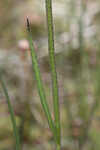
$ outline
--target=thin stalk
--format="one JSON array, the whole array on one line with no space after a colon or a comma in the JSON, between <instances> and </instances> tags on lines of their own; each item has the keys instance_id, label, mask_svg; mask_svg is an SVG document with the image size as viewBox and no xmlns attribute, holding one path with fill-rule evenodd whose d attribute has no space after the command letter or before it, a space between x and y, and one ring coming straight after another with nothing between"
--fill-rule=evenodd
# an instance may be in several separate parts
<instances>
[{"instance_id":1,"label":"thin stalk","mask_svg":"<svg viewBox=\"0 0 100 150\"><path fill-rule=\"evenodd\" d=\"M4 82L2 78L2 75L0 71L0 80L3 91L5 95L7 104L8 104L8 108L9 110L12 123L14 134L16 142L16 150L20 150L20 140L17 128L16 123L16 122L13 109L12 107L8 93L8 91Z\"/></svg>"},{"instance_id":2,"label":"thin stalk","mask_svg":"<svg viewBox=\"0 0 100 150\"><path fill-rule=\"evenodd\" d=\"M96 64L93 76L92 80L96 81L95 82L95 86L94 84L95 88L95 99L93 105L92 103L92 108L91 108L89 117L86 124L84 133L83 142L81 145L81 150L83 149L86 142L87 142L89 131L90 128L93 120L94 114L98 105L99 105L99 101L100 93L99 95L100 91L99 93L100 89L100 83L99 85L100 81L100 71L99 66L100 65ZM99 58L99 53L97 58L98 60Z\"/></svg>"},{"instance_id":3,"label":"thin stalk","mask_svg":"<svg viewBox=\"0 0 100 150\"><path fill-rule=\"evenodd\" d=\"M82 78L82 75L83 63L84 49L84 40L83 36L84 30L84 19L83 21L84 17L84 13L86 8L84 2L81 0L80 1L80 14L78 23L79 25L79 36L78 34L79 43L80 57L80 78Z\"/></svg>"},{"instance_id":4,"label":"thin stalk","mask_svg":"<svg viewBox=\"0 0 100 150\"><path fill-rule=\"evenodd\" d=\"M79 68L80 66L79 71L79 81L78 81L80 86L77 88L78 92L79 92L80 96L78 100L80 101L78 101L79 103L79 114L82 120L83 118L83 121L86 116L85 113L83 113L86 109L86 99L84 93L86 92L85 83L84 85L85 81L83 76L84 62L85 53L84 46L84 39L83 35L84 31L84 14L86 7L83 1L81 0L79 0L80 4L80 14L78 22L79 32L78 37L79 45L80 61ZM80 137L78 140L78 146L80 150L81 150L81 143L83 142Z\"/></svg>"},{"instance_id":5,"label":"thin stalk","mask_svg":"<svg viewBox=\"0 0 100 150\"><path fill-rule=\"evenodd\" d=\"M59 144L57 144L56 148L58 149L56 150L61 150L61 145Z\"/></svg>"},{"instance_id":6,"label":"thin stalk","mask_svg":"<svg viewBox=\"0 0 100 150\"><path fill-rule=\"evenodd\" d=\"M41 77L40 70L38 64L37 58L34 47L33 43L32 38L30 27L29 21L27 17L27 26L28 36L31 53L32 61L32 67L34 71L36 82L37 80L37 85L38 91L40 98L43 109L45 113L46 119L47 117L48 123L50 128L53 133L54 137L56 138L55 126L54 125L51 115L47 102L46 95L44 90L43 83Z\"/></svg>"},{"instance_id":7,"label":"thin stalk","mask_svg":"<svg viewBox=\"0 0 100 150\"><path fill-rule=\"evenodd\" d=\"M55 123L56 128L57 140L57 144L60 145L61 138L60 123L60 119L59 104L59 96L58 87L57 74L56 69L55 54L54 39L53 23L52 8L52 0L45 0L46 6L46 14L47 18L48 34L48 42L49 56L50 62L51 72L52 84L53 100L54 109Z\"/></svg>"}]
</instances>

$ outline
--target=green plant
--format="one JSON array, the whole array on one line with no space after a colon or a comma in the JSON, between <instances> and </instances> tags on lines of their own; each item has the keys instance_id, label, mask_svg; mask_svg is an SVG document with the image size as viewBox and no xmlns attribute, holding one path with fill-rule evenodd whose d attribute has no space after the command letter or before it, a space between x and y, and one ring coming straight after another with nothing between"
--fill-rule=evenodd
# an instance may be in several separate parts
<instances>
[{"instance_id":1,"label":"green plant","mask_svg":"<svg viewBox=\"0 0 100 150\"><path fill-rule=\"evenodd\" d=\"M34 47L32 40L31 30L30 28L30 24L28 18L27 19L27 26L29 41L30 48L31 52L32 60L32 64L35 75L35 77L37 82L38 92L40 96L41 103L47 119L50 128L53 133L55 141L57 146L57 150L60 150L61 145L60 124L59 106L59 102L58 87L57 78L55 58L54 38L53 24L52 7L52 0L47 0L45 1L46 5L46 14L47 18L48 34L48 45L49 55L51 71L52 83L53 102L54 107L54 111L55 121L53 121L47 102L46 95L44 90L43 85L39 68L37 58Z\"/></svg>"},{"instance_id":2,"label":"green plant","mask_svg":"<svg viewBox=\"0 0 100 150\"><path fill-rule=\"evenodd\" d=\"M8 91L5 84L3 79L2 78L2 72L0 72L0 80L2 87L2 88L4 92L5 98L6 96L6 101L8 105L9 110L12 123L14 135L16 140L16 150L20 150L20 141L18 132L16 124L16 122L13 109L11 104L9 96Z\"/></svg>"},{"instance_id":3,"label":"green plant","mask_svg":"<svg viewBox=\"0 0 100 150\"><path fill-rule=\"evenodd\" d=\"M57 149L58 150L60 150L61 144L60 126L60 121L59 104L59 96L58 89L57 76L55 62L55 56L54 39L53 23L52 10L52 0L47 0L45 1L46 5L46 13L47 17L48 35L48 46L50 62L51 71L52 85L53 100L54 110L54 114L55 120L52 119L48 104L47 103L46 95L44 89L41 77L40 71L37 60L37 57L35 53L34 46L32 40L32 38L30 26L28 18L27 19L27 26L29 42L31 52L32 60L32 64L35 75L36 80L37 82L38 92L40 97L41 103L47 119L48 121L49 126L52 132L56 143ZM0 79L3 90L7 100L8 106L10 113L11 118L14 131L14 133L16 140L16 150L19 150L20 148L20 142L18 132L17 130L15 118L12 106L11 105L11 104L7 89L0 73Z\"/></svg>"},{"instance_id":4,"label":"green plant","mask_svg":"<svg viewBox=\"0 0 100 150\"><path fill-rule=\"evenodd\" d=\"M95 66L94 72L95 72L92 77L94 82L95 94L95 101L90 110L88 112L87 107L88 109L87 103L88 99L86 96L87 93L85 85L86 80L84 80L84 77L83 72L91 68L88 67L89 63L88 59L89 59L88 53L84 51L85 48L84 43L84 39L83 35L84 31L84 24L83 20L84 12L86 9L86 5L85 7L84 2L81 1L81 13L78 19L78 26L79 30L78 39L79 46L78 49L78 54L80 54L76 56L78 60L79 64L77 65L79 66L78 75L75 80L76 82L77 87L75 87L79 97L75 96L74 96L78 101L78 106L76 107L79 107L78 112L76 117L79 117L82 122L81 126L76 123L78 122L74 122L74 118L71 111L70 110L71 105L69 100L67 100L67 112L68 114L70 127L73 126L72 128L72 132L76 132L75 133L71 135L73 142L74 140L75 149L83 150L84 146L87 142L88 141L89 129L90 128L93 117L95 111L99 101L98 100L100 95L99 93L100 87L99 80L100 73L99 68L99 64L94 64ZM32 68L34 72L36 81L37 81L37 87L40 98L41 103L47 120L50 128L53 134L54 140L56 147L57 150L61 150L61 133L60 120L59 99L59 94L57 76L56 68L55 55L54 36L53 25L52 4L52 0L45 0L46 8L47 23L48 33L48 46L49 58L51 73L52 84L52 88L54 112L54 121L51 115L50 109L47 102L46 92L43 85L40 69L38 64L37 55L36 55L32 37L32 34L29 21L28 17L27 19L27 24L28 38L31 52L32 62ZM2 74L0 72L0 80L4 93L5 94L9 109L15 136L16 140L16 150L19 150L21 141L20 141L16 124L14 113L11 104L7 89L4 82L2 78ZM71 2L71 11L72 9L74 14L74 12L73 8L75 4L73 0ZM70 21L69 26L72 25ZM99 54L97 59L99 60ZM95 82L95 78L97 79ZM83 130L82 134L81 130ZM72 48L71 46L70 49ZM85 62L84 60L85 57Z\"/></svg>"}]
</instances>

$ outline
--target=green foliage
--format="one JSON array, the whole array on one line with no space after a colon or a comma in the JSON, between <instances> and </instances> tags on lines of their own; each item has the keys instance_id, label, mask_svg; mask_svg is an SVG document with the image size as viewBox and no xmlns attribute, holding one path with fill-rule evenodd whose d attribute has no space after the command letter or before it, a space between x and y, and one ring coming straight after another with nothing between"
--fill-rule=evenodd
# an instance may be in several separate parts
<instances>
[{"instance_id":1,"label":"green foliage","mask_svg":"<svg viewBox=\"0 0 100 150\"><path fill-rule=\"evenodd\" d=\"M11 104L10 100L6 86L2 78L2 74L0 71L0 80L2 87L3 90L5 95L8 106L9 110L12 123L14 135L16 140L16 150L20 150L20 141L18 131L16 126L16 122L13 109Z\"/></svg>"},{"instance_id":2,"label":"green foliage","mask_svg":"<svg viewBox=\"0 0 100 150\"><path fill-rule=\"evenodd\" d=\"M41 78L40 72L37 60L37 56L36 56L32 40L31 30L30 27L29 21L27 18L27 27L29 35L29 41L31 52L32 60L32 64L35 75L35 76L37 83L38 91L39 93L42 106L48 121L49 126L51 130L53 133L54 137L56 141L57 147L58 150L60 149L60 125L59 108L59 102L58 87L57 78L55 58L54 38L53 24L52 9L52 1L50 0L46 0L46 13L47 17L48 33L48 45L50 61L51 72L52 82L53 99L55 121L54 123L51 117L51 113L50 113L46 98L45 93L43 86L43 84Z\"/></svg>"},{"instance_id":3,"label":"green foliage","mask_svg":"<svg viewBox=\"0 0 100 150\"><path fill-rule=\"evenodd\" d=\"M94 130L89 135L89 130L91 126L94 114L97 107L99 103L100 91L100 74L99 67L100 65L98 59L99 61L99 53L97 58L97 64L92 64L95 66L89 67L89 55L87 51L86 53L84 42L85 40L83 35L84 33L84 19L83 21L84 13L85 9L86 11L86 6L84 2L81 3L81 4L80 11L81 9L80 15L77 22L79 31L78 32L78 48L76 48L73 52L73 48L72 45L69 47L71 51L67 57L67 53L63 53L63 55L61 55L62 52L56 55L60 61L61 62L58 64L58 68L60 64L62 64L63 59L64 59L64 63L68 64L68 65L73 67L72 71L73 76L69 78L69 79L74 80L75 84L74 91L73 90L73 84L71 88L70 86L72 81L67 81L66 83L64 79L64 81L66 85L65 86L69 88L69 97L66 93L66 106L64 109L67 111L67 115L65 117L65 110L63 116L67 121L67 125L64 123L62 127L64 126L67 132L63 131L65 135L66 140L67 140L66 135L72 140L74 144L73 144L75 149L83 150L84 147L87 142L87 141L91 143L88 139L92 141L97 142L98 147L100 147L98 143L99 143L99 140L95 137L99 136L98 132ZM32 36L33 38L28 17L27 20L27 25L28 37L31 53L32 64L32 68L34 72L37 85L38 92L40 97L41 104L44 111L45 116L48 122L49 127L51 130L53 135L53 139L55 143L56 147L57 150L61 150L61 127L60 118L59 99L58 80L57 78L55 54L55 48L53 24L52 5L52 0L45 0L46 10L47 21L48 35L48 42L49 62L51 75L52 85L52 96L54 111L54 121L51 112L51 111L49 107L47 96L48 91L44 87L40 70L38 63L37 54L36 54L34 46ZM16 140L16 150L20 150L20 143L23 142L19 140L19 137L16 125L14 113L11 105L9 96L7 90L7 89L2 78L2 76L0 76L0 80L4 93L5 94L9 109L15 136ZM22 119L22 123L20 127L20 131L24 132L24 129L26 133L22 133L23 135L28 136L30 131L30 124L31 123L26 120L31 120L31 114L29 110L30 108L24 113L24 114L21 119ZM91 81L92 82L93 82L94 93L90 94L94 100L95 98L94 103L89 105L88 100L87 83ZM68 18L73 17L75 10L74 5L76 5L74 1L72 0L71 1L71 5L72 15ZM72 111L73 111L71 107L75 104L76 109L75 116L74 116ZM35 137L32 134L35 130L32 130L31 136ZM67 130L68 130L70 126L70 132L69 134ZM89 78L87 77L89 73L91 74ZM42 116L41 111L40 109L40 116ZM69 22L69 26L71 26L71 22ZM25 117L28 119L24 120L24 118ZM91 84L90 84L88 88L90 88ZM65 88L67 92L68 92L67 88ZM70 96L72 101L70 101ZM37 118L39 117L36 114ZM64 70L66 67L65 65ZM68 76L68 73L63 74L67 74ZM28 107L27 105L25 108ZM99 47L98 50L99 52ZM23 141L23 136L22 139Z\"/></svg>"},{"instance_id":4,"label":"green foliage","mask_svg":"<svg viewBox=\"0 0 100 150\"><path fill-rule=\"evenodd\" d=\"M37 56L36 56L34 48L31 34L30 29L30 27L28 19L27 20L27 27L29 35L29 41L31 52L32 60L32 64L35 75L35 76L37 83L38 90L40 97L41 103L46 115L49 125L53 133L55 132L55 129L52 118L51 117L51 116L48 106L45 94L45 91L44 90L42 81L39 68L37 60Z\"/></svg>"},{"instance_id":5,"label":"green foliage","mask_svg":"<svg viewBox=\"0 0 100 150\"><path fill-rule=\"evenodd\" d=\"M59 108L59 98L58 89L57 76L56 69L55 54L54 41L54 37L53 24L52 9L52 0L46 0L46 13L47 17L48 33L48 46L49 52L50 64L51 70L52 84L53 98L54 108L55 124L57 136L57 141L58 143L56 144L60 145L60 123Z\"/></svg>"}]
</instances>

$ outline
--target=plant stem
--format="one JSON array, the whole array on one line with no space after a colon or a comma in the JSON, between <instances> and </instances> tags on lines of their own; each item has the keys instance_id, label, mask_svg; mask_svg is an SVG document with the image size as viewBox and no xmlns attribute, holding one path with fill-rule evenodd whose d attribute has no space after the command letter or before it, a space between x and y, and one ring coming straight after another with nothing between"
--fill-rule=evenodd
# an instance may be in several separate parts
<instances>
[{"instance_id":1,"label":"plant stem","mask_svg":"<svg viewBox=\"0 0 100 150\"><path fill-rule=\"evenodd\" d=\"M44 89L43 84L41 77L40 70L38 64L37 58L34 47L32 39L31 31L30 30L30 26L28 18L27 19L27 25L28 35L30 48L31 52L32 62L32 67L34 71L35 75L35 80L36 78L38 91L40 97L41 103L47 119L48 121L49 126L51 130L52 131L54 136L56 135L55 132L55 127L52 119L51 114L49 110L49 107L48 106L46 97Z\"/></svg>"},{"instance_id":2,"label":"plant stem","mask_svg":"<svg viewBox=\"0 0 100 150\"><path fill-rule=\"evenodd\" d=\"M49 54L50 64L51 70L52 86L53 98L54 108L55 124L56 128L57 140L58 145L60 145L61 138L60 127L60 119L59 104L59 99L58 88L57 75L56 68L55 55L54 40L53 22L52 9L52 0L45 0L46 6L46 14L47 18L48 34L48 44Z\"/></svg>"},{"instance_id":3,"label":"plant stem","mask_svg":"<svg viewBox=\"0 0 100 150\"><path fill-rule=\"evenodd\" d=\"M0 74L0 80L3 91L5 95L8 106L8 108L9 110L12 123L14 134L16 141L16 150L20 150L20 140L17 128L16 123L16 122L13 109L12 107L8 93L8 91L4 82L2 78L1 71Z\"/></svg>"},{"instance_id":4,"label":"plant stem","mask_svg":"<svg viewBox=\"0 0 100 150\"><path fill-rule=\"evenodd\" d=\"M61 144L57 144L56 150L57 148L57 150L61 150Z\"/></svg>"}]
</instances>

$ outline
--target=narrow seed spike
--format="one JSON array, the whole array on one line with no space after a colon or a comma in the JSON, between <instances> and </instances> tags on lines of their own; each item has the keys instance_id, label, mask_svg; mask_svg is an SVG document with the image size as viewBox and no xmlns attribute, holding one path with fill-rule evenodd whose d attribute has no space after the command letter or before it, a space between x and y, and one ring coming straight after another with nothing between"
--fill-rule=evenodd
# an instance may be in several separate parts
<instances>
[{"instance_id":1,"label":"narrow seed spike","mask_svg":"<svg viewBox=\"0 0 100 150\"><path fill-rule=\"evenodd\" d=\"M28 17L27 18L27 29L29 33L30 31L30 23Z\"/></svg>"}]
</instances>

